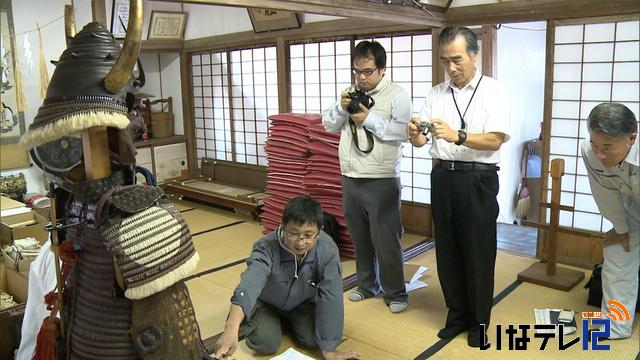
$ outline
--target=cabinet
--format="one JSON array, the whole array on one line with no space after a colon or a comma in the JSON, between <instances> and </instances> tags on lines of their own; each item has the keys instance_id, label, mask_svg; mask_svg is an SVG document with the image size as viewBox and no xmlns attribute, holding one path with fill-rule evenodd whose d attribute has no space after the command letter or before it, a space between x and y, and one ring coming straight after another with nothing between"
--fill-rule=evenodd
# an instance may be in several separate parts
<instances>
[{"instance_id":1,"label":"cabinet","mask_svg":"<svg viewBox=\"0 0 640 360\"><path fill-rule=\"evenodd\" d=\"M185 179L189 176L187 155L186 136L173 136L140 142L136 142L137 155L136 156L136 164L145 168L152 172L156 179L158 186L172 179ZM138 173L137 177L139 183L146 183L144 177Z\"/></svg>"}]
</instances>

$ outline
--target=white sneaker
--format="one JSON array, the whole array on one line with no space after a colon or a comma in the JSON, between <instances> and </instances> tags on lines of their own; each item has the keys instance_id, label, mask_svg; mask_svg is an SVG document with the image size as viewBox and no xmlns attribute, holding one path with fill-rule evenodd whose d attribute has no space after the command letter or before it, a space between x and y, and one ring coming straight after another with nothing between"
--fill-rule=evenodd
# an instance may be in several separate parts
<instances>
[{"instance_id":1,"label":"white sneaker","mask_svg":"<svg viewBox=\"0 0 640 360\"><path fill-rule=\"evenodd\" d=\"M393 301L395 302L390 302L389 307L390 311L393 313L399 313L404 311L407 309L408 305L406 302L399 302Z\"/></svg>"},{"instance_id":2,"label":"white sneaker","mask_svg":"<svg viewBox=\"0 0 640 360\"><path fill-rule=\"evenodd\" d=\"M353 302L358 302L364 300L365 298L363 294L357 290L354 291L349 294L348 299Z\"/></svg>"}]
</instances>

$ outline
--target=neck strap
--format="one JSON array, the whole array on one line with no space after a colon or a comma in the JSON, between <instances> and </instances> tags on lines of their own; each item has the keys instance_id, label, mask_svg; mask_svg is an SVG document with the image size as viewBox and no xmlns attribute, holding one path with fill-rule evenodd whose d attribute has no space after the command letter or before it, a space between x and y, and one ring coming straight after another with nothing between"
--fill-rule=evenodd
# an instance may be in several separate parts
<instances>
[{"instance_id":1,"label":"neck strap","mask_svg":"<svg viewBox=\"0 0 640 360\"><path fill-rule=\"evenodd\" d=\"M461 129L465 129L466 125L464 120L464 116L466 116L466 113L473 99L478 88L483 77L483 75L482 74L478 82L475 87L471 97L464 112L465 113L461 113L454 95L453 88L450 88L452 97L457 111L460 117L461 123Z\"/></svg>"}]
</instances>

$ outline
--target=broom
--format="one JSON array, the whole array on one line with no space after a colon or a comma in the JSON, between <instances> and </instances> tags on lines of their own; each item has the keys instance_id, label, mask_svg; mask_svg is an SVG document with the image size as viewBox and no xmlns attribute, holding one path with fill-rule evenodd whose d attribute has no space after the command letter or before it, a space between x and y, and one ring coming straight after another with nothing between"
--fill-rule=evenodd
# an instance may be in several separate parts
<instances>
[{"instance_id":1,"label":"broom","mask_svg":"<svg viewBox=\"0 0 640 360\"><path fill-rule=\"evenodd\" d=\"M526 182L526 177L522 182L518 193L518 197L516 209L516 217L522 219L526 218L527 214L529 210L531 201L528 188Z\"/></svg>"},{"instance_id":2,"label":"broom","mask_svg":"<svg viewBox=\"0 0 640 360\"><path fill-rule=\"evenodd\" d=\"M516 217L520 219L525 219L529 210L531 201L529 191L527 185L527 168L526 164L528 160L528 150L526 146L525 146L521 160L521 173L524 173L521 183L518 190L517 197L516 213ZM525 170L522 170L523 166Z\"/></svg>"}]
</instances>

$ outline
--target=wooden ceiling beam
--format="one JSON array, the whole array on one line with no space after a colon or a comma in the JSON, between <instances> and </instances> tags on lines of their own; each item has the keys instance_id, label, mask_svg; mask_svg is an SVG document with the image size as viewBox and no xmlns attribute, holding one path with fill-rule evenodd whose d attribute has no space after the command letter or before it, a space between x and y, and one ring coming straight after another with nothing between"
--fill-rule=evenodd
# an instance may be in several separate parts
<instances>
[{"instance_id":1,"label":"wooden ceiling beam","mask_svg":"<svg viewBox=\"0 0 640 360\"><path fill-rule=\"evenodd\" d=\"M491 4L449 8L445 16L445 25L474 25L508 23L531 21L556 20L575 18L597 17L639 13L638 0L523 0L519 1L508 1Z\"/></svg>"},{"instance_id":2,"label":"wooden ceiling beam","mask_svg":"<svg viewBox=\"0 0 640 360\"><path fill-rule=\"evenodd\" d=\"M305 24L302 28L259 33L249 31L212 36L184 41L183 50L188 52L207 51L214 49L227 49L250 45L262 45L275 44L277 36L281 36L287 41L300 41L347 37L357 34L363 36L370 34L390 34L420 31L420 27L415 25L395 23L362 19L339 19L322 22L316 22Z\"/></svg>"},{"instance_id":3,"label":"wooden ceiling beam","mask_svg":"<svg viewBox=\"0 0 640 360\"><path fill-rule=\"evenodd\" d=\"M402 24L410 24L431 27L439 27L443 25L444 14L435 12L431 15L420 9L410 6L406 6L368 2L360 0L172 0L163 0L161 1L207 5L229 6L253 8L265 8L305 13L310 13L344 17L380 20Z\"/></svg>"}]
</instances>

